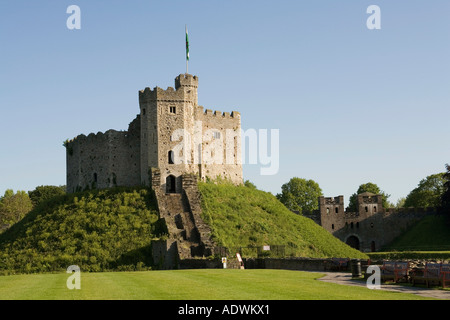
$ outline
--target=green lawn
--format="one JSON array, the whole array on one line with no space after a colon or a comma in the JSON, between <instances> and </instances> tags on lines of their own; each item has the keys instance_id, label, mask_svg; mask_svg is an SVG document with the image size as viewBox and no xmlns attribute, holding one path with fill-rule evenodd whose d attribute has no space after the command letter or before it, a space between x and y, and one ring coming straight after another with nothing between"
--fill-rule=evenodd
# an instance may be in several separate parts
<instances>
[{"instance_id":1,"label":"green lawn","mask_svg":"<svg viewBox=\"0 0 450 320\"><path fill-rule=\"evenodd\" d=\"M66 286L66 280L70 275L65 273L57 274L17 275L0 277L0 299L27 300L64 300L68 299L105 300L115 299L126 300L270 300L397 300L422 299L420 296L376 290L370 290L364 287L346 286L323 282L316 280L322 274L296 271L278 270L260 270L205 269L197 270L154 271L138 272L81 273L81 290L69 290Z\"/></svg>"}]
</instances>

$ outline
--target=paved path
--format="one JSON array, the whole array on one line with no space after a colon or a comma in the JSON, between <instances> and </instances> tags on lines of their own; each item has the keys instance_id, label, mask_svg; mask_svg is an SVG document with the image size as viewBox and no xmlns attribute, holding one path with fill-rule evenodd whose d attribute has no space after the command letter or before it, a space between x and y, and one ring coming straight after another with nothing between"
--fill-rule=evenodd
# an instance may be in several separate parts
<instances>
[{"instance_id":1,"label":"paved path","mask_svg":"<svg viewBox=\"0 0 450 320\"><path fill-rule=\"evenodd\" d=\"M423 296L432 298L450 300L450 291L419 287L414 287L401 285L389 284L385 284L381 283L381 290L395 291L398 292L415 294ZM366 287L366 282L361 280L353 280L351 273L329 272L323 277L319 279L320 281L329 282L345 285L350 285Z\"/></svg>"}]
</instances>

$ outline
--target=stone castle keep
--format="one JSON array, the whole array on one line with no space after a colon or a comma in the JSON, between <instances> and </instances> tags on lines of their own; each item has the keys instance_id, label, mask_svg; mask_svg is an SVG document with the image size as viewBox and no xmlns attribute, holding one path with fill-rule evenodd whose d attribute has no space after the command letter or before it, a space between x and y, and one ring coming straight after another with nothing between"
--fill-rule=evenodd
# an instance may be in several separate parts
<instances>
[{"instance_id":1,"label":"stone castle keep","mask_svg":"<svg viewBox=\"0 0 450 320\"><path fill-rule=\"evenodd\" d=\"M232 113L207 110L198 105L198 78L189 74L182 74L175 78L175 89L170 87L166 90L157 87L153 89L147 88L139 92L140 114L130 123L127 131L110 130L104 133L81 135L66 143L67 153L67 192L73 192L91 188L105 188L117 186L129 186L150 185L150 169L159 169L162 187L169 193L180 193L182 185L181 175L185 173L195 174L201 181L208 177L213 179L219 176L226 178L237 184L242 183L243 178L241 160L241 132L240 113L233 111Z\"/></svg>"},{"instance_id":2,"label":"stone castle keep","mask_svg":"<svg viewBox=\"0 0 450 320\"><path fill-rule=\"evenodd\" d=\"M197 187L197 180L221 177L229 180L236 184L244 183L241 162L241 116L236 110L231 113L208 110L198 105L198 78L189 74L182 74L175 78L175 88L170 87L165 90L157 87L153 89L147 88L139 92L140 114L130 123L127 131L110 130L104 133L81 135L65 143L67 156L67 192L75 192L87 189L104 188L119 186L150 186L155 193L160 218L166 226L169 236L167 240L152 241L152 249L153 261L164 269L177 268L183 262L192 258L212 255L214 247L209 226L202 221L201 214L200 194Z\"/></svg>"}]
</instances>

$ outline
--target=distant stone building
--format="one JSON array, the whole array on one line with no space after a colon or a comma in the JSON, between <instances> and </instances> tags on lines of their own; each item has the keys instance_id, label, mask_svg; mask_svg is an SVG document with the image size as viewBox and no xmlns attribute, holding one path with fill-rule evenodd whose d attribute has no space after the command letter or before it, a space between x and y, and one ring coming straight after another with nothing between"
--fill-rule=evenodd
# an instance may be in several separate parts
<instances>
[{"instance_id":1,"label":"distant stone building","mask_svg":"<svg viewBox=\"0 0 450 320\"><path fill-rule=\"evenodd\" d=\"M170 87L165 90L157 87L153 89L147 88L139 92L140 113L130 124L127 131L110 130L104 133L81 135L65 143L67 151L67 192L74 192L87 189L126 186L150 185L152 168L159 169L162 187L169 193L181 193L182 185L181 176L186 173L193 174L203 181L207 176L213 179L219 176L238 184L242 183L243 178L241 160L241 120L240 113L235 111L231 113L208 110L198 105L198 78L189 74L181 74L175 78L175 88Z\"/></svg>"},{"instance_id":2,"label":"distant stone building","mask_svg":"<svg viewBox=\"0 0 450 320\"><path fill-rule=\"evenodd\" d=\"M347 212L344 208L344 196L333 197L319 197L319 210L313 215L308 216L311 218L331 233L342 241L355 248L365 252L373 252L388 244L397 237L415 222L428 215L437 213L436 208L403 208L397 209L391 208L387 209L383 208L382 201L382 195L378 195L367 192L357 195L357 212Z\"/></svg>"}]
</instances>

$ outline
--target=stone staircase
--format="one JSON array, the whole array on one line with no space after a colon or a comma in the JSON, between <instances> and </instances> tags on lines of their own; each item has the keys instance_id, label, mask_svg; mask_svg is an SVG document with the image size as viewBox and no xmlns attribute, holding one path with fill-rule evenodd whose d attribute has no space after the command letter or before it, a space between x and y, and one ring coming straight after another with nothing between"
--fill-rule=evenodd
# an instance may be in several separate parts
<instances>
[{"instance_id":1,"label":"stone staircase","mask_svg":"<svg viewBox=\"0 0 450 320\"><path fill-rule=\"evenodd\" d=\"M185 259L203 255L198 232L195 226L195 222L186 204L186 200L184 199L182 194L162 194L159 200L159 205L165 209L160 211L160 217L165 220L169 235L169 239L177 242L177 245L180 259Z\"/></svg>"},{"instance_id":2,"label":"stone staircase","mask_svg":"<svg viewBox=\"0 0 450 320\"><path fill-rule=\"evenodd\" d=\"M201 217L201 196L197 186L197 176L190 174L184 174L182 177L182 193L166 193L161 184L160 172L159 169L152 169L152 189L154 190L158 204L159 216L164 221L168 231L168 240L152 241L153 261L165 269L172 269L180 266L180 261L200 257L204 257L212 255L214 248L214 244L211 238L211 230Z\"/></svg>"}]
</instances>

